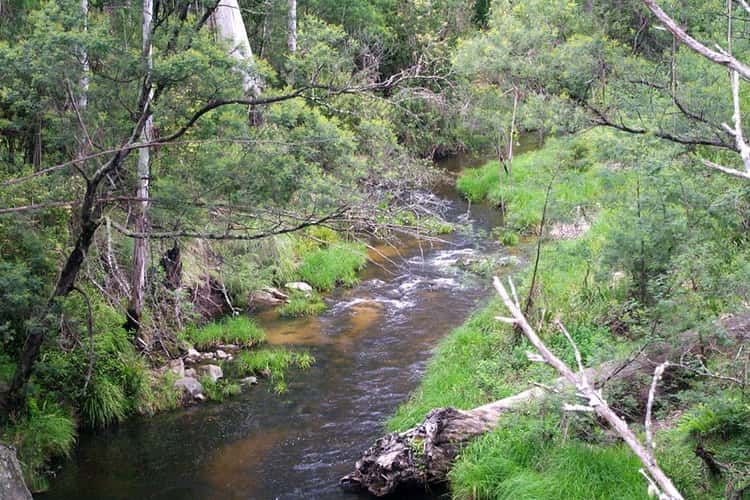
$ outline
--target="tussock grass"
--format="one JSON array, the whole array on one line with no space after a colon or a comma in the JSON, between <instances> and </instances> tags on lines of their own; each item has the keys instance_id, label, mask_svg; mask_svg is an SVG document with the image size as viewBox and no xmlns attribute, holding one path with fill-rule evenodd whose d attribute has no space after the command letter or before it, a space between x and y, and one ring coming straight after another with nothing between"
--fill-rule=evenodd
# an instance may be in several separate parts
<instances>
[{"instance_id":1,"label":"tussock grass","mask_svg":"<svg viewBox=\"0 0 750 500\"><path fill-rule=\"evenodd\" d=\"M453 496L460 499L620 499L648 499L644 480L638 472L640 465L638 459L623 445L594 445L574 440L565 440L560 436L558 419L519 414L510 416L494 431L472 442L465 450L450 475Z\"/></svg>"},{"instance_id":2,"label":"tussock grass","mask_svg":"<svg viewBox=\"0 0 750 500\"><path fill-rule=\"evenodd\" d=\"M25 482L34 491L44 491L48 486L44 471L46 461L52 456L69 456L76 439L76 425L71 415L59 405L46 401L39 403L33 398L28 401L28 414L13 421L6 427L2 435L2 440L16 448L18 457L23 469Z\"/></svg>"},{"instance_id":3,"label":"tussock grass","mask_svg":"<svg viewBox=\"0 0 750 500\"><path fill-rule=\"evenodd\" d=\"M213 322L200 327L189 327L185 332L186 337L194 344L197 349L210 349L222 344L233 344L248 347L259 344L264 342L266 338L265 333L261 327L254 321L244 316L238 316L219 321Z\"/></svg>"},{"instance_id":4,"label":"tussock grass","mask_svg":"<svg viewBox=\"0 0 750 500\"><path fill-rule=\"evenodd\" d=\"M325 311L327 307L324 301L317 294L313 294L309 297L303 294L297 293L293 293L290 297L288 303L280 307L278 311L282 317L293 318L318 315Z\"/></svg>"},{"instance_id":5,"label":"tussock grass","mask_svg":"<svg viewBox=\"0 0 750 500\"><path fill-rule=\"evenodd\" d=\"M278 348L266 348L257 350L241 352L234 361L233 368L240 376L255 375L262 375L269 374L273 377L283 378L287 370L292 366L296 366L302 369L308 369L315 361L313 357L307 353L300 353Z\"/></svg>"},{"instance_id":6,"label":"tussock grass","mask_svg":"<svg viewBox=\"0 0 750 500\"><path fill-rule=\"evenodd\" d=\"M358 283L357 271L361 270L366 265L366 250L364 245L352 243L336 243L326 248L322 248L307 254L297 272L300 278L322 292L330 291L338 285L353 286Z\"/></svg>"}]
</instances>

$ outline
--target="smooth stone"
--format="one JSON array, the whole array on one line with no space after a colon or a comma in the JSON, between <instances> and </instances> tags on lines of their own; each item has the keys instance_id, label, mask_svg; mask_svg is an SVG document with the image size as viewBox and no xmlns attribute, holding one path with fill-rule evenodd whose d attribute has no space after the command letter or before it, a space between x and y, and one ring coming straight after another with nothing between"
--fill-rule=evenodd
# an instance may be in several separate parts
<instances>
[{"instance_id":1,"label":"smooth stone","mask_svg":"<svg viewBox=\"0 0 750 500\"><path fill-rule=\"evenodd\" d=\"M258 381L257 377L251 376L247 377L240 380L240 383L244 385L257 385Z\"/></svg>"},{"instance_id":2,"label":"smooth stone","mask_svg":"<svg viewBox=\"0 0 750 500\"><path fill-rule=\"evenodd\" d=\"M210 365L206 365L200 366L198 370L200 374L211 378L213 382L216 382L218 379L223 378L223 373L221 367L214 365L208 364Z\"/></svg>"},{"instance_id":3,"label":"smooth stone","mask_svg":"<svg viewBox=\"0 0 750 500\"><path fill-rule=\"evenodd\" d=\"M254 292L249 296L248 303L252 309L263 309L275 307L285 303L287 299L280 298L265 290L259 290Z\"/></svg>"},{"instance_id":4,"label":"smooth stone","mask_svg":"<svg viewBox=\"0 0 750 500\"><path fill-rule=\"evenodd\" d=\"M229 355L224 351L220 349L216 351L216 357L221 360L227 359L227 358Z\"/></svg>"},{"instance_id":5,"label":"smooth stone","mask_svg":"<svg viewBox=\"0 0 750 500\"><path fill-rule=\"evenodd\" d=\"M285 284L285 288L292 290L300 291L306 294L309 294L313 292L313 287L305 282L291 282Z\"/></svg>"},{"instance_id":6,"label":"smooth stone","mask_svg":"<svg viewBox=\"0 0 750 500\"><path fill-rule=\"evenodd\" d=\"M200 382L196 379L192 377L183 377L174 382L174 387L177 388L182 389L183 393L193 399L197 400L201 400L201 397L203 397L203 388Z\"/></svg>"},{"instance_id":7,"label":"smooth stone","mask_svg":"<svg viewBox=\"0 0 750 500\"><path fill-rule=\"evenodd\" d=\"M197 371L193 368L187 368L189 369L185 369L184 374L185 377L191 377L193 378L197 376Z\"/></svg>"}]
</instances>

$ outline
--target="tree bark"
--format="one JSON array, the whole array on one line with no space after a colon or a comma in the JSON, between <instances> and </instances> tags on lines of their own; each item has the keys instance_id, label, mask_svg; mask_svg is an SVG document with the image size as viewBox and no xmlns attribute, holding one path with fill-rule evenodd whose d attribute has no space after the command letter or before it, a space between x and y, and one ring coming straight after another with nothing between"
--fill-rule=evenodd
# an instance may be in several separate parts
<instances>
[{"instance_id":1,"label":"tree bark","mask_svg":"<svg viewBox=\"0 0 750 500\"><path fill-rule=\"evenodd\" d=\"M290 53L295 53L297 49L297 0L288 0L288 23L287 46Z\"/></svg>"},{"instance_id":2,"label":"tree bark","mask_svg":"<svg viewBox=\"0 0 750 500\"><path fill-rule=\"evenodd\" d=\"M137 237L134 241L131 282L131 295L127 311L126 328L137 333L136 342L143 348L148 347L148 342L141 327L141 317L144 304L144 297L146 285L146 272L148 257L148 240L144 237ZM142 57L145 64L148 94L145 111L147 117L140 135L140 142L151 142L153 133L153 117L150 108L150 103L153 98L153 88L150 82L153 65L153 51L151 39L153 16L153 0L143 0L142 38ZM135 226L138 233L143 234L148 231L148 208L150 169L150 148L142 148L138 150L136 198L142 200L138 203Z\"/></svg>"},{"instance_id":3,"label":"tree bark","mask_svg":"<svg viewBox=\"0 0 750 500\"><path fill-rule=\"evenodd\" d=\"M252 75L249 68L254 64L254 59L239 5L237 0L222 0L211 15L211 22L220 38L229 44L230 54L245 66L239 69L243 77L243 88L245 93L257 96L261 93L260 83L256 76Z\"/></svg>"}]
</instances>

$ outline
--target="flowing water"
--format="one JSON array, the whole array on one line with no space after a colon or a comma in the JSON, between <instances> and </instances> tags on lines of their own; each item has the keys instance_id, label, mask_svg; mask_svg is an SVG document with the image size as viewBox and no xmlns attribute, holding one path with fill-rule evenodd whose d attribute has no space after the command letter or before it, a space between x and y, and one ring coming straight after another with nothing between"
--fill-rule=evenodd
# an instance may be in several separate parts
<instances>
[{"instance_id":1,"label":"flowing water","mask_svg":"<svg viewBox=\"0 0 750 500\"><path fill-rule=\"evenodd\" d=\"M82 434L75 454L61 469L44 499L305 499L357 498L338 489L337 479L350 471L357 458L383 431L383 424L416 386L435 345L453 328L459 325L489 295L488 281L463 272L456 265L461 258L501 253L501 248L486 235L500 221L498 212L483 206L468 207L457 194L451 180L433 191L449 203L446 219L466 223L466 229L448 237L449 243L433 244L406 239L396 248L383 245L363 274L361 284L352 290L340 290L328 299L330 309L320 317L286 321L268 316L260 317L270 343L311 352L318 362L308 371L288 374L288 393L274 395L265 382L222 404L206 404L149 418L134 419L110 429ZM440 162L450 175L477 163L464 157L454 157Z\"/></svg>"}]
</instances>

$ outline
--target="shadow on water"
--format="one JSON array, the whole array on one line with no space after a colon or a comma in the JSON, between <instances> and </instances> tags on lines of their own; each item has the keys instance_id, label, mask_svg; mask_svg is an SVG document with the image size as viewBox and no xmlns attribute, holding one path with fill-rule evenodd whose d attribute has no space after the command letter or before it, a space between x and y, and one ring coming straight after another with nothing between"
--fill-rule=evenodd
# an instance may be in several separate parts
<instances>
[{"instance_id":1,"label":"shadow on water","mask_svg":"<svg viewBox=\"0 0 750 500\"><path fill-rule=\"evenodd\" d=\"M266 383L220 405L208 404L149 418L133 419L115 428L82 434L78 448L53 481L45 499L230 499L357 498L338 489L337 478L349 472L362 451L383 433L383 424L417 385L429 356L439 340L466 318L489 293L487 283L460 271L455 265L462 257L500 252L500 246L485 236L499 221L497 212L484 206L466 207L450 181L436 188L434 193L450 202L448 220L466 220L470 229L450 236L448 244L434 245L406 240L399 248L383 247L380 252L403 264L395 268L379 254L371 254L380 265L372 264L365 270L361 284L354 289L337 291L329 300L329 310L319 318L283 320L269 316L260 317L271 344L309 350L318 361L308 372L289 374L287 394L274 395ZM440 162L449 174L456 175L461 169L482 163L460 156ZM435 497L435 493L418 495L409 491L404 498Z\"/></svg>"}]
</instances>

